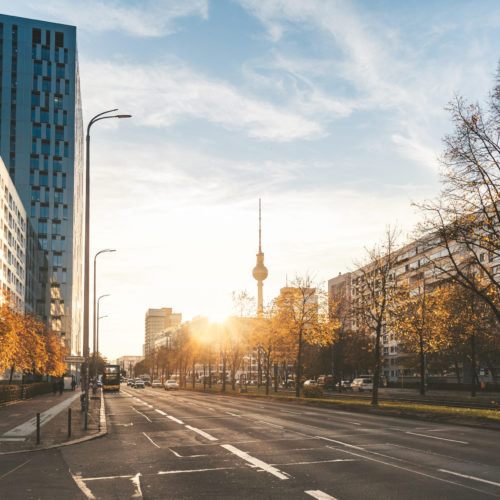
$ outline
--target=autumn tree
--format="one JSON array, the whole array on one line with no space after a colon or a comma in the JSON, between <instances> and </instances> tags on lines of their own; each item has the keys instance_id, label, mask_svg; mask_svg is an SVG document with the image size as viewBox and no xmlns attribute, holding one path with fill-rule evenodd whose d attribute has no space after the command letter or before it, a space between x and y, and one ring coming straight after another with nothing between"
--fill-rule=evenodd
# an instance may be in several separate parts
<instances>
[{"instance_id":1,"label":"autumn tree","mask_svg":"<svg viewBox=\"0 0 500 500\"><path fill-rule=\"evenodd\" d=\"M500 276L494 263L500 256L500 64L496 74L496 84L485 107L470 103L462 97L455 97L448 107L454 127L454 132L445 138L446 149L442 158L442 176L444 187L440 199L420 205L427 217L421 228L425 237L430 240L436 240L443 250L444 257L431 260L444 279L451 279L473 293L490 308L496 319L500 322Z\"/></svg>"},{"instance_id":2,"label":"autumn tree","mask_svg":"<svg viewBox=\"0 0 500 500\"><path fill-rule=\"evenodd\" d=\"M395 267L397 260L396 242L397 238L397 231L389 228L386 232L385 239L378 245L367 251L366 265L359 265L359 272L356 278L359 297L353 305L353 312L359 324L360 331L370 336L373 341L373 378L372 405L378 405L378 391L380 383L381 361L381 338L382 332L387 326L390 314L390 309L396 298L397 289L395 275Z\"/></svg>"},{"instance_id":3,"label":"autumn tree","mask_svg":"<svg viewBox=\"0 0 500 500\"><path fill-rule=\"evenodd\" d=\"M331 342L333 334L332 328L337 325L330 323L326 297L323 291L313 285L312 278L307 277L296 277L290 286L283 288L279 296L276 300L276 313L282 332L284 342L289 343L296 353L295 369L296 375L295 386L296 396L300 397L300 387L303 370L303 350L306 343L313 345L325 345Z\"/></svg>"}]
</instances>

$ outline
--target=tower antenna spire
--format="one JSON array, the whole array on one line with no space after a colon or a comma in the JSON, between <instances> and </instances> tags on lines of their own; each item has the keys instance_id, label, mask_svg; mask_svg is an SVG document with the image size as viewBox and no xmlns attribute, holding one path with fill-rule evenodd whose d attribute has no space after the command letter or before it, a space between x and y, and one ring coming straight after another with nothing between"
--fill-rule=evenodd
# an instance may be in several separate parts
<instances>
[{"instance_id":1,"label":"tower antenna spire","mask_svg":"<svg viewBox=\"0 0 500 500\"><path fill-rule=\"evenodd\" d=\"M261 253L261 200L259 197L259 253Z\"/></svg>"}]
</instances>

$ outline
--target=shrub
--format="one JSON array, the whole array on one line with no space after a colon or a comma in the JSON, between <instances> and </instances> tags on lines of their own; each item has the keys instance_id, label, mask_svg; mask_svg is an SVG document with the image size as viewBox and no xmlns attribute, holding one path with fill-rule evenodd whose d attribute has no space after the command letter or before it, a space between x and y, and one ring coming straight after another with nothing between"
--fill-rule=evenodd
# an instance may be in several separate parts
<instances>
[{"instance_id":1,"label":"shrub","mask_svg":"<svg viewBox=\"0 0 500 500\"><path fill-rule=\"evenodd\" d=\"M323 390L320 386L314 385L308 385L303 387L303 393L304 397L315 398L321 398L323 395Z\"/></svg>"}]
</instances>

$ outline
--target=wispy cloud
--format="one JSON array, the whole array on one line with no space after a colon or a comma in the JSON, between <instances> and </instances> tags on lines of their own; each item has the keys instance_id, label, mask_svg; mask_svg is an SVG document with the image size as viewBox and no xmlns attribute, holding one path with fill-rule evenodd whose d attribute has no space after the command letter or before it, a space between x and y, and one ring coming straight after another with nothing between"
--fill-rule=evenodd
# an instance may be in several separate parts
<instances>
[{"instance_id":1,"label":"wispy cloud","mask_svg":"<svg viewBox=\"0 0 500 500\"><path fill-rule=\"evenodd\" d=\"M84 61L82 63L82 76L85 92L84 96L88 109L97 110L126 102L128 112L133 113L137 123L155 127L165 127L189 118L202 119L232 131L241 131L254 138L273 141L290 141L296 139L308 139L322 137L325 133L320 122L308 118L295 111L280 107L270 102L250 95L246 95L234 86L226 82L209 78L180 63L170 62L142 65L137 65L124 62Z\"/></svg>"},{"instance_id":2,"label":"wispy cloud","mask_svg":"<svg viewBox=\"0 0 500 500\"><path fill-rule=\"evenodd\" d=\"M198 16L204 19L208 18L208 0L142 0L138 2L111 0L46 0L32 5L32 8L57 18L57 22L77 25L79 29L94 31L123 31L130 35L140 37L157 37L167 35L176 31L175 22L181 18L191 16Z\"/></svg>"}]
</instances>

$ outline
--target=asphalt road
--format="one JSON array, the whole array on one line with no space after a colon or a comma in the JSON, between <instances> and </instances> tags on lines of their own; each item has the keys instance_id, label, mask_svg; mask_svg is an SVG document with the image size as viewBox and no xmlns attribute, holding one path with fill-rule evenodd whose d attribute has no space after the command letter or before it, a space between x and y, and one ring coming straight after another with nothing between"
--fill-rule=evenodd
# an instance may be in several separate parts
<instances>
[{"instance_id":1,"label":"asphalt road","mask_svg":"<svg viewBox=\"0 0 500 500\"><path fill-rule=\"evenodd\" d=\"M500 433L494 431L337 411L304 406L180 391L168 392L158 389L134 389L123 386L120 394L106 394L109 435L103 438L58 450L0 457L0 497L8 499L183 499L286 499L441 499L465 499L500 498Z\"/></svg>"}]
</instances>

